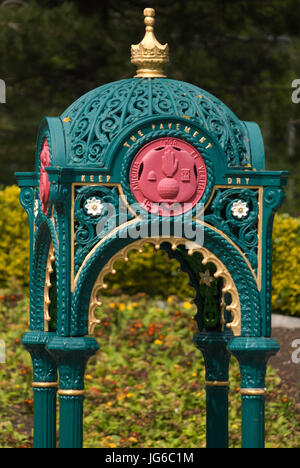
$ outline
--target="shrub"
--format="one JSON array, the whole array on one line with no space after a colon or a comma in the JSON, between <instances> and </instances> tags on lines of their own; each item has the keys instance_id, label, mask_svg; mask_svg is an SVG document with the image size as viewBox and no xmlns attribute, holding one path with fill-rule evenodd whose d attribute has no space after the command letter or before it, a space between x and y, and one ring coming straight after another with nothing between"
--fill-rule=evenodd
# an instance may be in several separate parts
<instances>
[{"instance_id":1,"label":"shrub","mask_svg":"<svg viewBox=\"0 0 300 468\"><path fill-rule=\"evenodd\" d=\"M115 263L116 274L110 274L106 276L106 282L108 287L104 295L111 295L117 292L124 292L131 295L141 292L148 294L150 296L164 297L165 298L171 295L175 295L183 299L187 294L190 298L195 296L195 290L188 286L189 280L188 275L180 270L180 266L178 260L170 259L165 251L161 250L156 251L152 245L145 244L142 253L134 250L129 253L129 261L120 260Z\"/></svg>"},{"instance_id":2,"label":"shrub","mask_svg":"<svg viewBox=\"0 0 300 468\"><path fill-rule=\"evenodd\" d=\"M10 186L0 191L0 282L1 286L5 286L15 280L22 285L27 285L29 281L29 230L27 216L19 201L19 188L16 186Z\"/></svg>"},{"instance_id":3,"label":"shrub","mask_svg":"<svg viewBox=\"0 0 300 468\"><path fill-rule=\"evenodd\" d=\"M286 214L281 215L276 215L274 224L273 235L273 280L272 303L273 312L283 314L300 316L300 218L294 218Z\"/></svg>"}]
</instances>

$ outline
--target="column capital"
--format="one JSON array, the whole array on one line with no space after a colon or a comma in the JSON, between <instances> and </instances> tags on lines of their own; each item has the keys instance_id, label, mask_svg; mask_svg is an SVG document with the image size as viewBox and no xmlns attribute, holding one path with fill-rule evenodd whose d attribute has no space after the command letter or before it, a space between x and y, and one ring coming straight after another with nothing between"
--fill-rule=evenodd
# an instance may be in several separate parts
<instances>
[{"instance_id":1,"label":"column capital","mask_svg":"<svg viewBox=\"0 0 300 468\"><path fill-rule=\"evenodd\" d=\"M257 337L237 337L232 339L228 346L228 348L232 354L236 357L240 364L242 380L241 389L265 389L265 376L267 363L270 357L276 354L280 348L277 342L273 338Z\"/></svg>"},{"instance_id":2,"label":"column capital","mask_svg":"<svg viewBox=\"0 0 300 468\"><path fill-rule=\"evenodd\" d=\"M206 370L206 381L209 386L209 381L216 385L216 381L224 383L228 381L228 371L230 358L230 354L227 348L229 340L232 338L232 334L216 332L204 333L205 332L200 332L195 335L193 340L196 346L202 353L204 357Z\"/></svg>"},{"instance_id":3,"label":"column capital","mask_svg":"<svg viewBox=\"0 0 300 468\"><path fill-rule=\"evenodd\" d=\"M32 359L33 365L33 378L34 382L38 383L47 382L57 382L57 369L56 364L53 358L50 354L47 349L47 345L53 334L41 331L31 331L24 335L21 341L24 346L30 354Z\"/></svg>"},{"instance_id":4,"label":"column capital","mask_svg":"<svg viewBox=\"0 0 300 468\"><path fill-rule=\"evenodd\" d=\"M90 357L96 353L99 348L97 342L91 337L64 337L56 336L51 340L49 342L47 348L55 360L59 369L60 379L60 390L82 390L84 387L84 375L86 363Z\"/></svg>"}]
</instances>

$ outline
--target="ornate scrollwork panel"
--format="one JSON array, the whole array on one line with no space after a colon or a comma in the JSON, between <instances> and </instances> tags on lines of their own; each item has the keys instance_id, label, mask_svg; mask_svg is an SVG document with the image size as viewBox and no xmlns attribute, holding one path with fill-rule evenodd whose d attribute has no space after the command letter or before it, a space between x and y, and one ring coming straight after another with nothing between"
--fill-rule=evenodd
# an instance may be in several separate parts
<instances>
[{"instance_id":1,"label":"ornate scrollwork panel","mask_svg":"<svg viewBox=\"0 0 300 468\"><path fill-rule=\"evenodd\" d=\"M250 163L245 142L246 131L237 117L219 100L209 93L193 85L170 79L154 78L150 80L140 79L130 80L123 80L103 86L86 94L67 109L61 117L68 135L69 155L69 163L75 165L95 165L102 168L106 167L107 158L110 144L123 128L144 118L158 115L184 117L200 125L211 133L219 143L225 154L229 166L244 166Z\"/></svg>"},{"instance_id":2,"label":"ornate scrollwork panel","mask_svg":"<svg viewBox=\"0 0 300 468\"><path fill-rule=\"evenodd\" d=\"M44 293L44 330L49 332L49 326L51 321L50 306L52 302L51 288L56 286L56 284L52 284L53 278L55 259L55 250L52 242L51 242L49 250L47 263L46 268L45 286Z\"/></svg>"},{"instance_id":3,"label":"ornate scrollwork panel","mask_svg":"<svg viewBox=\"0 0 300 468\"><path fill-rule=\"evenodd\" d=\"M259 264L259 228L261 203L259 199L260 195L259 189L238 189L240 188L231 189L217 188L214 196L210 204L205 211L205 221L209 224L217 228L229 237L242 251L245 255L254 271L257 275Z\"/></svg>"},{"instance_id":4,"label":"ornate scrollwork panel","mask_svg":"<svg viewBox=\"0 0 300 468\"><path fill-rule=\"evenodd\" d=\"M84 260L95 244L116 227L133 218L133 214L128 211L128 209L118 185L97 185L91 184L89 185L74 185L73 192L73 206L72 210L74 214L73 227L74 270L74 274L76 275Z\"/></svg>"}]
</instances>

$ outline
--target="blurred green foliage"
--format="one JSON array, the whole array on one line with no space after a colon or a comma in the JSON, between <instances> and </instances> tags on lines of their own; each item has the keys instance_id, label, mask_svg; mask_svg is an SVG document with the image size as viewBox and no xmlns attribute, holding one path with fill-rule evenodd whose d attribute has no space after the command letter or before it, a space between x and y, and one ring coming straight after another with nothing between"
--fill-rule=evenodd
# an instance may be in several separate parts
<instances>
[{"instance_id":1,"label":"blurred green foliage","mask_svg":"<svg viewBox=\"0 0 300 468\"><path fill-rule=\"evenodd\" d=\"M171 59L167 72L169 77L190 82L210 91L222 100L243 120L254 120L261 126L265 141L268 168L291 170L284 210L294 215L299 213L300 191L300 161L298 155L300 147L300 106L292 102L292 81L300 77L300 39L299 32L300 2L296 0L274 0L270 1L252 0L185 0L156 0L154 7L157 11L156 32L159 41L169 43ZM133 76L135 69L130 63L130 45L141 40L144 33L142 9L152 5L142 0L113 0L109 2L69 0L0 0L0 76L7 84L7 103L0 105L0 184L14 184L14 171L33 170L36 133L39 122L44 115L53 116L60 115L67 106L87 91L108 82Z\"/></svg>"},{"instance_id":2,"label":"blurred green foliage","mask_svg":"<svg viewBox=\"0 0 300 468\"><path fill-rule=\"evenodd\" d=\"M138 448L142 447L181 448L205 447L205 367L203 357L193 343L192 338L195 332L195 306L172 297L164 302L141 295L133 297L123 296L116 298L104 297L102 308L96 311L102 325L96 328L95 337L100 347L98 353L89 360L85 376L84 431L84 448ZM28 327L28 299L9 294L0 296L0 338L6 341L6 364L0 364L0 448L32 448L33 403L32 368L30 356L21 344L21 339ZM284 384L274 370L268 366L266 382L268 393L266 404L266 448L298 448L300 442L299 415L295 409L295 401L287 397ZM230 367L229 448L239 448L241 444L241 418L240 371L237 360L232 359Z\"/></svg>"}]
</instances>

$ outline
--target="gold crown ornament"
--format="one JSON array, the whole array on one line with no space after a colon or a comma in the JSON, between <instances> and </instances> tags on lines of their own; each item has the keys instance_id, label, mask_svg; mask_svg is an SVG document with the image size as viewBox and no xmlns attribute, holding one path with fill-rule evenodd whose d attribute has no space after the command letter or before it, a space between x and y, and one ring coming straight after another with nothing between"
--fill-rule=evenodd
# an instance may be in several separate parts
<instances>
[{"instance_id":1,"label":"gold crown ornament","mask_svg":"<svg viewBox=\"0 0 300 468\"><path fill-rule=\"evenodd\" d=\"M131 63L137 65L137 73L133 78L163 78L167 76L163 72L163 65L169 62L169 51L168 44L161 45L154 35L155 10L151 8L145 8L143 13L145 17L144 22L146 26L145 30L146 30L143 40L138 44L131 46Z\"/></svg>"}]
</instances>

